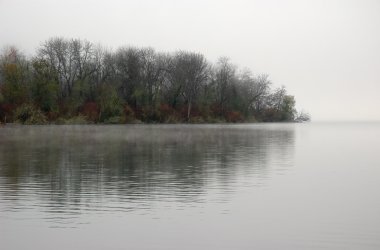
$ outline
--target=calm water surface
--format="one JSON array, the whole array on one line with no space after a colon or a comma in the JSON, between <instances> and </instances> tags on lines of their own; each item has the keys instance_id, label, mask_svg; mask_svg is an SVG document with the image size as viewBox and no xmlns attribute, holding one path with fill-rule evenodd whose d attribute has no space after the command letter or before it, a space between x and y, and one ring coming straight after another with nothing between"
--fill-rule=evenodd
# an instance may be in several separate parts
<instances>
[{"instance_id":1,"label":"calm water surface","mask_svg":"<svg viewBox=\"0 0 380 250\"><path fill-rule=\"evenodd\" d=\"M380 123L312 123L304 124L209 125L65 126L7 126L0 128L0 249L11 250L36 249L40 250L83 249L267 249L380 249Z\"/></svg>"}]
</instances>

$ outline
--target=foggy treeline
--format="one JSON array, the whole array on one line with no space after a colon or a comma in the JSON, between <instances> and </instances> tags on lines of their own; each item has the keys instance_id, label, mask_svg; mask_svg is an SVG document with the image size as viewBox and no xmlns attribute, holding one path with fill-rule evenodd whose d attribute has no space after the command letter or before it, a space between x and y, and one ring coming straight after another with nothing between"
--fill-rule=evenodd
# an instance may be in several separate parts
<instances>
[{"instance_id":1,"label":"foggy treeline","mask_svg":"<svg viewBox=\"0 0 380 250\"><path fill-rule=\"evenodd\" d=\"M0 122L18 122L28 124L59 123L113 123L146 122L172 123L181 122L210 122L301 121L310 119L307 114L298 114L295 108L295 98L288 94L285 87L273 89L268 76L263 74L255 75L248 70L239 70L228 58L222 57L214 64L210 63L202 54L184 51L169 53L157 52L151 48L122 47L113 51L85 40L58 38L51 38L41 44L33 57L27 57L14 47L5 48L0 56Z\"/></svg>"}]
</instances>

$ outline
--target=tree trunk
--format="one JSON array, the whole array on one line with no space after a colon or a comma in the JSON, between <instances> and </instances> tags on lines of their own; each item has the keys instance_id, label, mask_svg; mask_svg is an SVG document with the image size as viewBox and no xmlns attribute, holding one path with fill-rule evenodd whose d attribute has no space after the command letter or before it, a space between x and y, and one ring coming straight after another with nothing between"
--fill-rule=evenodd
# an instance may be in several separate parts
<instances>
[{"instance_id":1,"label":"tree trunk","mask_svg":"<svg viewBox=\"0 0 380 250\"><path fill-rule=\"evenodd\" d=\"M190 120L191 105L191 101L190 99L188 103L187 118L188 123Z\"/></svg>"}]
</instances>

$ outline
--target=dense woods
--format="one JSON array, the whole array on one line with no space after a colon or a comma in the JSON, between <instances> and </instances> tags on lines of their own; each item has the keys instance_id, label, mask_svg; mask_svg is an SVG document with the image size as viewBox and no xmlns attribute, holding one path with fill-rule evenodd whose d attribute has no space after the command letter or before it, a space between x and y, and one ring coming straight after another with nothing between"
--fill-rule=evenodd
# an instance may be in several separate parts
<instances>
[{"instance_id":1,"label":"dense woods","mask_svg":"<svg viewBox=\"0 0 380 250\"><path fill-rule=\"evenodd\" d=\"M304 121L309 119L308 114L298 114L295 109L295 98L288 94L284 87L274 89L266 74L255 75L247 70L240 70L226 58L222 57L214 64L210 63L202 54L184 51L172 53L160 53L151 48L122 47L113 51L87 41L76 39L52 38L41 44L34 57L28 58L13 47L5 48L0 56L0 123L17 122L25 124L37 124L54 123L58 124L79 123L134 123L138 122L157 123L166 123L189 122L193 123L214 122L251 122Z\"/></svg>"}]
</instances>

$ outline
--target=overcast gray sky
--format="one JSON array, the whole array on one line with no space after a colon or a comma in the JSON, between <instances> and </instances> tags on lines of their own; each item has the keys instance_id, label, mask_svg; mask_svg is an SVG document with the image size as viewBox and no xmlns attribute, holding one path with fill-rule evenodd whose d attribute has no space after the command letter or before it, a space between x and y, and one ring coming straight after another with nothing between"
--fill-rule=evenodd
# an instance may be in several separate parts
<instances>
[{"instance_id":1,"label":"overcast gray sky","mask_svg":"<svg viewBox=\"0 0 380 250\"><path fill-rule=\"evenodd\" d=\"M227 56L240 67L250 68L254 73L267 73L276 86L285 85L290 93L296 96L297 108L307 110L314 120L380 120L380 1L375 0L205 0L58 0L0 0L0 46L15 45L31 56L41 42L53 36L62 36L68 38L82 38L114 48L123 45L150 46L160 51L174 51L180 49L201 52L214 63L219 56Z\"/></svg>"}]
</instances>

